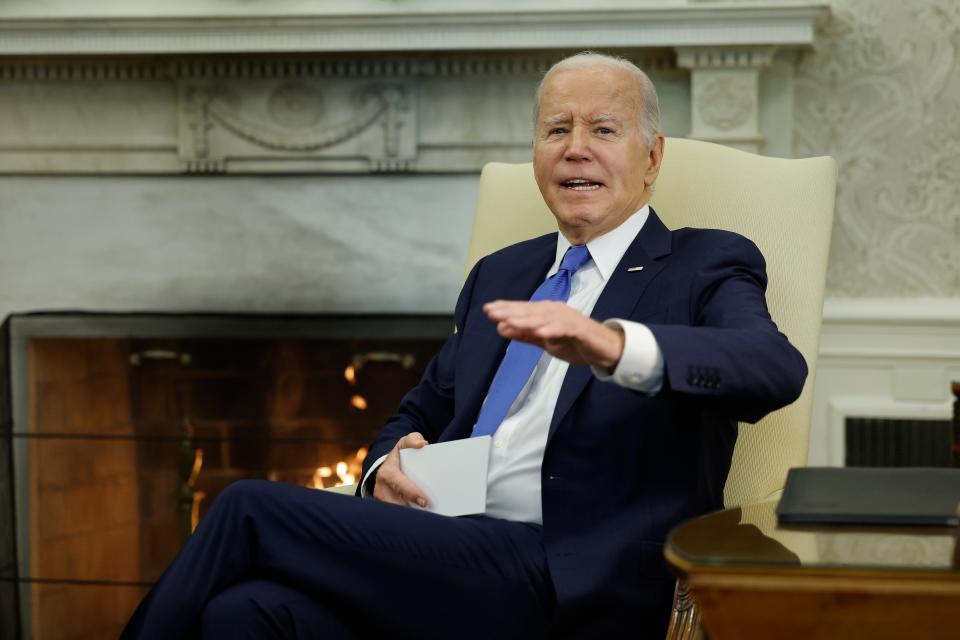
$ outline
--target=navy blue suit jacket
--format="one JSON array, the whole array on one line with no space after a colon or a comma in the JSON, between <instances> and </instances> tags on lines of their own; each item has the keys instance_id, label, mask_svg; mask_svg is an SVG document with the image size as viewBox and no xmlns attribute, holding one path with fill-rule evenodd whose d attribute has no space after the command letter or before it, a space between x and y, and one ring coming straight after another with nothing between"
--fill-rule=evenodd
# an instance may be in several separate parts
<instances>
[{"instance_id":1,"label":"navy blue suit jacket","mask_svg":"<svg viewBox=\"0 0 960 640\"><path fill-rule=\"evenodd\" d=\"M805 361L771 321L765 305L766 267L758 248L746 238L726 231L690 229L669 231L651 209L650 216L605 287L590 315L599 321L614 317L643 322L653 331L666 363L663 388L654 398L596 379L587 366L570 366L552 419L542 467L542 503L544 540L557 599L559 624L591 629L635 623L635 612L646 607L662 608L669 581L661 550L667 530L686 518L719 508L737 434L737 421L752 422L799 397L807 372ZM368 462L387 454L401 436L419 430L430 443L468 437L507 344L480 307L495 299L527 300L555 261L556 233L512 245L481 260L469 274L455 309L456 331L429 365L420 384L408 394L371 447ZM645 269L628 273L627 268L641 265Z\"/></svg>"}]
</instances>

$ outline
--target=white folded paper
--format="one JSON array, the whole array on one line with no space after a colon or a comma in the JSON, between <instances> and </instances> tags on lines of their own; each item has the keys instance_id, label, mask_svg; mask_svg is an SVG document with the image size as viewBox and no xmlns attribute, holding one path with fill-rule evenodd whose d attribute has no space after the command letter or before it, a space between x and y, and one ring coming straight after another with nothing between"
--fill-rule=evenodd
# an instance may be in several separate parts
<instances>
[{"instance_id":1,"label":"white folded paper","mask_svg":"<svg viewBox=\"0 0 960 640\"><path fill-rule=\"evenodd\" d=\"M406 476L423 491L428 501L426 510L440 514L454 516L485 513L486 503L487 475L491 440L490 435L428 445L419 449L406 448L399 451L401 469Z\"/></svg>"}]
</instances>

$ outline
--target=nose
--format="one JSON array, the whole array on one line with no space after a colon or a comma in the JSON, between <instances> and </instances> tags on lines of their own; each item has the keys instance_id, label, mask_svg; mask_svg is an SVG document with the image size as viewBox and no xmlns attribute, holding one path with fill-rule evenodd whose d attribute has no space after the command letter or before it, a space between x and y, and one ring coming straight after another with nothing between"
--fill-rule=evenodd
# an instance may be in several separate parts
<instances>
[{"instance_id":1,"label":"nose","mask_svg":"<svg viewBox=\"0 0 960 640\"><path fill-rule=\"evenodd\" d=\"M590 141L586 130L579 127L574 127L571 131L567 139L568 143L565 155L565 159L569 161L582 161L590 159Z\"/></svg>"}]
</instances>

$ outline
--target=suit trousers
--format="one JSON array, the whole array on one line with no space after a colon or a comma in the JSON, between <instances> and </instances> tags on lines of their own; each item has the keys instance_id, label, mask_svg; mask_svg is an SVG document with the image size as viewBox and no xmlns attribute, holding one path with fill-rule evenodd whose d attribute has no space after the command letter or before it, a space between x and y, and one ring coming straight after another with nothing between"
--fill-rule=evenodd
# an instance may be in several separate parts
<instances>
[{"instance_id":1,"label":"suit trousers","mask_svg":"<svg viewBox=\"0 0 960 640\"><path fill-rule=\"evenodd\" d=\"M231 484L218 496L193 535L141 603L122 634L121 639L224 638L366 638L385 633L394 638L543 638L556 605L539 525L475 516L453 518L371 500L266 481L244 480Z\"/></svg>"}]
</instances>

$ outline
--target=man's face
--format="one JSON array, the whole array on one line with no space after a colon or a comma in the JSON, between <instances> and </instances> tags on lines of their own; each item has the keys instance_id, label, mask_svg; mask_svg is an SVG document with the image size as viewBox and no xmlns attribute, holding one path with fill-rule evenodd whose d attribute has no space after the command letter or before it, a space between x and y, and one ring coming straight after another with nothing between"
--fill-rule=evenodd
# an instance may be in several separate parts
<instances>
[{"instance_id":1,"label":"man's face","mask_svg":"<svg viewBox=\"0 0 960 640\"><path fill-rule=\"evenodd\" d=\"M537 183L546 202L556 217L561 231L574 244L584 243L615 228L650 199L650 189L659 171L663 148L663 136L658 136L651 149L646 146L640 128L640 98L636 79L626 70L604 66L561 69L550 76L543 87L534 140L534 170Z\"/></svg>"}]
</instances>

